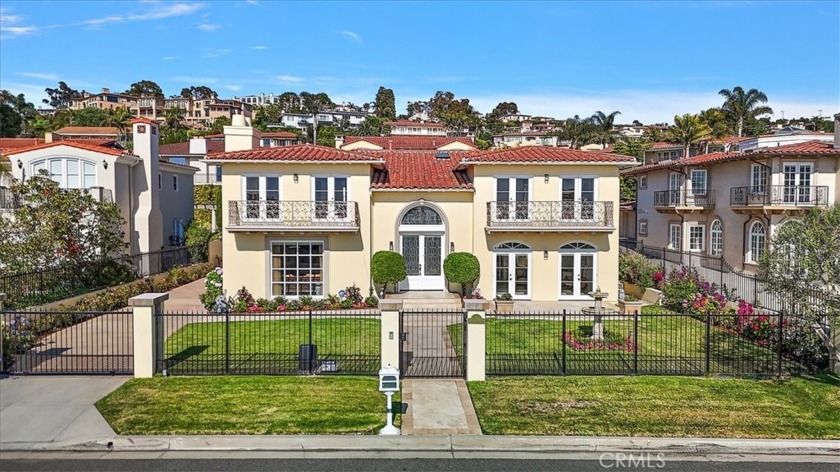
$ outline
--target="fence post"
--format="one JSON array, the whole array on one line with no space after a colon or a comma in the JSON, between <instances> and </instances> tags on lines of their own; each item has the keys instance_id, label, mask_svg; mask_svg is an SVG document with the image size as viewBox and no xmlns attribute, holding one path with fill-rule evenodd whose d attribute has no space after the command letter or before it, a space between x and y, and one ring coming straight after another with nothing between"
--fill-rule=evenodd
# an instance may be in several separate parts
<instances>
[{"instance_id":1,"label":"fence post","mask_svg":"<svg viewBox=\"0 0 840 472\"><path fill-rule=\"evenodd\" d=\"M633 361L633 371L634 375L638 373L638 332L639 314L638 310L634 310L633 343L634 354Z\"/></svg>"},{"instance_id":2,"label":"fence post","mask_svg":"<svg viewBox=\"0 0 840 472\"><path fill-rule=\"evenodd\" d=\"M381 341L381 358L380 367L385 367L390 366L399 368L400 364L400 346L402 334L400 331L400 313L403 304L402 300L395 300L383 299L379 301L380 317Z\"/></svg>"},{"instance_id":3,"label":"fence post","mask_svg":"<svg viewBox=\"0 0 840 472\"><path fill-rule=\"evenodd\" d=\"M3 337L4 336L0 335L0 372L4 371L4 365L5 367L3 356ZM4 304L7 297L5 293L0 293L0 314L1 316L4 309ZM0 319L0 323L5 323L5 319Z\"/></svg>"},{"instance_id":4,"label":"fence post","mask_svg":"<svg viewBox=\"0 0 840 472\"><path fill-rule=\"evenodd\" d=\"M484 381L486 377L486 323L485 300L464 300L465 307L467 311L467 325L465 355L466 353L466 381Z\"/></svg>"},{"instance_id":5,"label":"fence post","mask_svg":"<svg viewBox=\"0 0 840 472\"><path fill-rule=\"evenodd\" d=\"M128 303L133 310L133 348L134 378L149 378L154 376L156 355L161 355L163 346L158 332L162 325L155 329L155 316L161 314L164 309L164 303L169 297L169 293L148 293L129 298Z\"/></svg>"},{"instance_id":6,"label":"fence post","mask_svg":"<svg viewBox=\"0 0 840 472\"><path fill-rule=\"evenodd\" d=\"M705 365L704 367L705 375L709 375L710 371L710 337L711 319L711 315L708 313L706 313L705 318ZM688 316L687 314L682 316Z\"/></svg>"},{"instance_id":7,"label":"fence post","mask_svg":"<svg viewBox=\"0 0 840 472\"><path fill-rule=\"evenodd\" d=\"M564 377L567 373L566 356L566 309L563 309L562 318L562 325L561 342L562 346L561 363L561 372Z\"/></svg>"},{"instance_id":8,"label":"fence post","mask_svg":"<svg viewBox=\"0 0 840 472\"><path fill-rule=\"evenodd\" d=\"M313 325L312 324L312 312L310 309L308 312L308 349L310 349L308 357L308 373L311 375L313 372L313 364L315 360L311 350L313 345L312 332Z\"/></svg>"},{"instance_id":9,"label":"fence post","mask_svg":"<svg viewBox=\"0 0 840 472\"><path fill-rule=\"evenodd\" d=\"M230 315L229 310L226 310L225 317L225 370L226 374L230 374Z\"/></svg>"},{"instance_id":10,"label":"fence post","mask_svg":"<svg viewBox=\"0 0 840 472\"><path fill-rule=\"evenodd\" d=\"M783 354L783 322L784 318L783 311L780 311L778 319L778 341L777 374L780 378L782 374Z\"/></svg>"}]
</instances>

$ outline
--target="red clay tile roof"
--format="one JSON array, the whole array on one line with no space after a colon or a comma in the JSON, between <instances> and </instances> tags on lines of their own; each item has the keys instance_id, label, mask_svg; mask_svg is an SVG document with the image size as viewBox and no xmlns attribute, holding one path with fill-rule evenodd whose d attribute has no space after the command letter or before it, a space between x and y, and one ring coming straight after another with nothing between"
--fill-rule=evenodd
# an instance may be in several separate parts
<instances>
[{"instance_id":1,"label":"red clay tile roof","mask_svg":"<svg viewBox=\"0 0 840 472\"><path fill-rule=\"evenodd\" d=\"M835 149L832 142L828 142L815 140L805 142L780 146L774 147L759 148L747 154L752 156L759 155L817 155L832 154L840 156L840 149Z\"/></svg>"},{"instance_id":2,"label":"red clay tile roof","mask_svg":"<svg viewBox=\"0 0 840 472\"><path fill-rule=\"evenodd\" d=\"M481 163L565 163L569 162L596 163L636 164L635 157L601 151L584 151L575 149L539 146L524 146L512 148L484 151L474 151L464 154L461 160L462 164Z\"/></svg>"},{"instance_id":3,"label":"red clay tile roof","mask_svg":"<svg viewBox=\"0 0 840 472\"><path fill-rule=\"evenodd\" d=\"M44 143L46 141L42 138L0 138L0 153L7 152L14 149L30 147L40 144Z\"/></svg>"},{"instance_id":4,"label":"red clay tile roof","mask_svg":"<svg viewBox=\"0 0 840 472\"><path fill-rule=\"evenodd\" d=\"M676 143L662 142L655 142L647 149L651 149L674 148L680 148L680 149L684 148L684 146L680 144Z\"/></svg>"},{"instance_id":5,"label":"red clay tile roof","mask_svg":"<svg viewBox=\"0 0 840 472\"><path fill-rule=\"evenodd\" d=\"M190 156L190 146L189 141L181 142L159 145L159 154L163 156ZM208 154L217 153L223 153L225 149L225 140L207 139L206 142Z\"/></svg>"},{"instance_id":6,"label":"red clay tile roof","mask_svg":"<svg viewBox=\"0 0 840 472\"><path fill-rule=\"evenodd\" d=\"M262 138L277 138L296 139L300 137L296 134L291 132L264 132L260 134Z\"/></svg>"},{"instance_id":7,"label":"red clay tile roof","mask_svg":"<svg viewBox=\"0 0 840 472\"><path fill-rule=\"evenodd\" d=\"M148 118L144 117L139 117L131 120L131 124L143 123L144 124L158 124L157 122Z\"/></svg>"},{"instance_id":8,"label":"red clay tile roof","mask_svg":"<svg viewBox=\"0 0 840 472\"><path fill-rule=\"evenodd\" d=\"M385 124L392 127L397 126L410 126L415 127L438 128L444 128L446 127L442 124L434 122L422 122L407 120L395 120L397 121L386 122Z\"/></svg>"},{"instance_id":9,"label":"red clay tile roof","mask_svg":"<svg viewBox=\"0 0 840 472\"><path fill-rule=\"evenodd\" d=\"M67 126L69 127L64 127L53 132L55 134L63 135L74 134L97 136L115 136L119 135L119 129L115 127L100 127L78 126Z\"/></svg>"},{"instance_id":10,"label":"red clay tile roof","mask_svg":"<svg viewBox=\"0 0 840 472\"><path fill-rule=\"evenodd\" d=\"M686 166L699 166L712 164L718 162L736 159L745 156L740 152L715 152L682 159L668 160L653 164L648 164L634 168L624 172L625 175L633 175L659 169L667 169Z\"/></svg>"},{"instance_id":11,"label":"red clay tile roof","mask_svg":"<svg viewBox=\"0 0 840 472\"><path fill-rule=\"evenodd\" d=\"M44 143L24 148L17 148L5 153L8 156L58 146L67 146L79 149L91 151L116 156L120 156L124 154L130 154L125 150L112 147L85 140L61 140L48 143ZM106 141L106 143L113 143L113 141Z\"/></svg>"},{"instance_id":12,"label":"red clay tile roof","mask_svg":"<svg viewBox=\"0 0 840 472\"><path fill-rule=\"evenodd\" d=\"M436 158L436 151L366 151L367 154L385 159L385 167L372 170L371 183L371 189L415 190L471 190L473 186L466 171L462 169L459 161L463 152L451 152L449 158Z\"/></svg>"},{"instance_id":13,"label":"red clay tile roof","mask_svg":"<svg viewBox=\"0 0 840 472\"><path fill-rule=\"evenodd\" d=\"M207 158L211 160L229 161L242 160L267 161L286 161L341 162L366 162L374 164L381 163L381 159L372 157L367 152L363 153L339 150L334 148L309 144L287 146L259 148L234 152L209 154Z\"/></svg>"},{"instance_id":14,"label":"red clay tile roof","mask_svg":"<svg viewBox=\"0 0 840 472\"><path fill-rule=\"evenodd\" d=\"M435 150L443 146L458 142L468 145L473 149L477 148L471 138L462 137L424 136L397 135L390 136L349 136L345 138L344 145L362 141L378 146L385 150Z\"/></svg>"}]
</instances>

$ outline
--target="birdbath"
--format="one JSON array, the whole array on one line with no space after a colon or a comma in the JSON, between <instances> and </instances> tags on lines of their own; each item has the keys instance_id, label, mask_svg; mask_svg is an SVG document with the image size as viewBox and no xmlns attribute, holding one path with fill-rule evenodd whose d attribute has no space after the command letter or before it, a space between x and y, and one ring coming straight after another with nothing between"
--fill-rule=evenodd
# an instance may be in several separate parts
<instances>
[{"instance_id":1,"label":"birdbath","mask_svg":"<svg viewBox=\"0 0 840 472\"><path fill-rule=\"evenodd\" d=\"M604 331L602 319L602 315L611 311L603 307L603 300L608 297L608 293L602 292L599 287L596 290L587 294L595 300L593 308L584 308L582 311L587 314L593 314L594 320L591 340L604 340Z\"/></svg>"}]
</instances>

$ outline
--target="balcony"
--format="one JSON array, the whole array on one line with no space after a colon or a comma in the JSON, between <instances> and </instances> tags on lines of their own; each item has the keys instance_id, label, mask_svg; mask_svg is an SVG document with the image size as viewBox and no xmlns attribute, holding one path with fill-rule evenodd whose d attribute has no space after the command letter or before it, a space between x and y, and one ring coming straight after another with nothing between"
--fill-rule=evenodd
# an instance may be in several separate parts
<instances>
[{"instance_id":1,"label":"balcony","mask_svg":"<svg viewBox=\"0 0 840 472\"><path fill-rule=\"evenodd\" d=\"M764 185L766 186L759 186L731 187L730 192L730 207L733 212L744 214L767 213L773 213L777 214L813 208L819 206L828 206L829 186Z\"/></svg>"},{"instance_id":2,"label":"balcony","mask_svg":"<svg viewBox=\"0 0 840 472\"><path fill-rule=\"evenodd\" d=\"M654 192L654 208L661 213L676 213L680 214L685 213L702 212L714 208L715 204L715 191L707 191L703 194L672 190L670 191L658 191Z\"/></svg>"},{"instance_id":3,"label":"balcony","mask_svg":"<svg viewBox=\"0 0 840 472\"><path fill-rule=\"evenodd\" d=\"M613 201L594 201L590 202L580 201L526 201L520 202L494 201L487 203L487 222L486 229L488 233L497 232L614 232Z\"/></svg>"},{"instance_id":4,"label":"balcony","mask_svg":"<svg viewBox=\"0 0 840 472\"><path fill-rule=\"evenodd\" d=\"M284 231L304 233L309 232L359 232L360 222L357 202L286 201L266 200L248 200L246 201L229 201L229 222L226 230L236 232L249 232Z\"/></svg>"}]
</instances>

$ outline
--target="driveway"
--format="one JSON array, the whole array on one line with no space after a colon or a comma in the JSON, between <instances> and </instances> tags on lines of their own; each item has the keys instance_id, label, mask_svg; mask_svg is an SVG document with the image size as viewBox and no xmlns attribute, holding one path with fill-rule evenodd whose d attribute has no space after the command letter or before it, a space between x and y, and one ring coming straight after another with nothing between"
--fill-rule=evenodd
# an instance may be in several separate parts
<instances>
[{"instance_id":1,"label":"driveway","mask_svg":"<svg viewBox=\"0 0 840 472\"><path fill-rule=\"evenodd\" d=\"M114 432L97 410L94 403L116 389L131 377L125 376L40 376L0 378L0 451L23 447L28 443L70 442L75 443L115 436Z\"/></svg>"}]
</instances>

